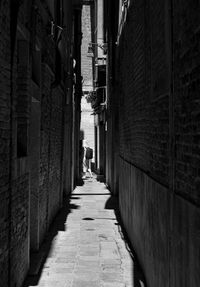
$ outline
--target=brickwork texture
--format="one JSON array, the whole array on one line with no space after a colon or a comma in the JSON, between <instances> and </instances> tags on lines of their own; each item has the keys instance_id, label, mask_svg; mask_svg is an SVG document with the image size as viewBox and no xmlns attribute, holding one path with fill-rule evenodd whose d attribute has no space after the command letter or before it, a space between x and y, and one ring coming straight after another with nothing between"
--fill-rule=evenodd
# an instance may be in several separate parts
<instances>
[{"instance_id":1,"label":"brickwork texture","mask_svg":"<svg viewBox=\"0 0 200 287\"><path fill-rule=\"evenodd\" d=\"M93 84L93 77L92 64L93 58L87 56L89 43L92 42L92 36L91 32L92 22L92 10L91 5L83 5L82 12L82 38L81 55L82 59L81 60L81 71L83 79L83 92L84 90L88 91L92 90Z\"/></svg>"},{"instance_id":2,"label":"brickwork texture","mask_svg":"<svg viewBox=\"0 0 200 287\"><path fill-rule=\"evenodd\" d=\"M9 212L9 194L10 190L9 183L9 173L10 163L9 159L10 135L10 100L8 87L10 83L10 57L9 50L10 44L8 31L10 30L9 19L9 4L5 1L1 1L0 6L0 31L2 39L0 43L0 67L1 65L0 74L0 106L1 110L0 117L0 277L2 282L0 284L3 287L3 282L7 283L8 274L9 256L9 245L8 241L9 235L9 221L8 219L10 215Z\"/></svg>"},{"instance_id":3,"label":"brickwork texture","mask_svg":"<svg viewBox=\"0 0 200 287\"><path fill-rule=\"evenodd\" d=\"M199 4L195 0L191 3L187 2L167 1L163 3L151 0L149 1L130 1L118 44L115 43L115 63L112 58L108 58L115 70L115 80L111 87L110 96L118 100L119 128L119 158L118 162L120 211L127 231L140 261L146 277L147 286L198 286L200 279L198 273L199 264L198 260L199 248L198 240L200 228L197 219L199 215L199 133L200 129L199 122L200 109L199 104L199 8Z\"/></svg>"},{"instance_id":4,"label":"brickwork texture","mask_svg":"<svg viewBox=\"0 0 200 287\"><path fill-rule=\"evenodd\" d=\"M0 287L21 287L30 265L30 248L37 250L43 241L45 234L62 203L63 153L63 116L65 93L64 85L59 82L55 82L57 69L59 64L55 57L58 52L55 39L50 35L50 21L54 16L50 10L47 1L12 1L4 1L0 2L0 121ZM37 111L36 105L40 105Z\"/></svg>"}]
</instances>

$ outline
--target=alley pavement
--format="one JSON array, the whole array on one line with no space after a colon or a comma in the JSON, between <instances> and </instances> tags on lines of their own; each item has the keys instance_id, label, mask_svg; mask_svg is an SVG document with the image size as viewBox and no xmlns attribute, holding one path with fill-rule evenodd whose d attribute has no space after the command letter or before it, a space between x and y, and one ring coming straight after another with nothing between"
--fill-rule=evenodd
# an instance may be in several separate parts
<instances>
[{"instance_id":1,"label":"alley pavement","mask_svg":"<svg viewBox=\"0 0 200 287\"><path fill-rule=\"evenodd\" d=\"M43 251L46 255L45 259L37 274L33 272L27 279L24 286L53 287L120 287L143 286L134 284L133 273L133 264L132 255L124 239L118 219L118 215L117 200L111 196L104 183L98 182L95 178L91 179L84 180L83 186L77 186L66 203L62 211L53 224L53 228L50 232L44 244Z\"/></svg>"}]
</instances>

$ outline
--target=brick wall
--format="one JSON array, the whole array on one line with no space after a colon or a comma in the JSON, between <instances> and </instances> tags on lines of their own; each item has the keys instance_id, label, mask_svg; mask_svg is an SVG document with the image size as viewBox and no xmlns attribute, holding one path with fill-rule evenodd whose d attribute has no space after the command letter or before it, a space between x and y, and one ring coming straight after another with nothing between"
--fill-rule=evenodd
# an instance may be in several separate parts
<instances>
[{"instance_id":1,"label":"brick wall","mask_svg":"<svg viewBox=\"0 0 200 287\"><path fill-rule=\"evenodd\" d=\"M41 111L42 109L41 118L41 132L40 155L40 170L39 193L39 222L40 238L41 236L40 242L41 242L47 230L48 214L49 189L49 170L50 140L51 108L51 91L50 86L53 79L53 74L49 71L48 67L44 65L43 68L42 78L43 86L42 96L41 103Z\"/></svg>"},{"instance_id":2,"label":"brick wall","mask_svg":"<svg viewBox=\"0 0 200 287\"><path fill-rule=\"evenodd\" d=\"M52 104L51 117L50 150L50 159L49 182L49 217L48 219L50 224L54 217L61 206L62 202L62 192L61 188L62 184L62 163L63 133L63 105L64 93L61 88L57 88L52 91Z\"/></svg>"},{"instance_id":3,"label":"brick wall","mask_svg":"<svg viewBox=\"0 0 200 287\"><path fill-rule=\"evenodd\" d=\"M0 286L6 286L8 278L8 273L9 247L8 243L9 231L9 189L9 157L10 135L10 92L7 88L10 83L10 58L9 49L10 45L9 40L9 5L8 1L0 1L0 32L1 36L0 47L0 100L0 107L1 111L0 116Z\"/></svg>"},{"instance_id":4,"label":"brick wall","mask_svg":"<svg viewBox=\"0 0 200 287\"><path fill-rule=\"evenodd\" d=\"M120 124L120 132L121 144L120 155L146 172L159 181L168 185L169 179L169 117L170 113L169 109L170 77L169 71L170 55L170 26L167 8L155 1L150 1L145 10L143 4L130 6L128 13L127 25L125 25L120 44L119 70L124 72L120 74L119 83L121 97L119 101L121 117ZM199 79L198 43L199 39L198 22L198 5L194 3L190 5L184 1L183 5L174 4L174 29L173 33L174 61L173 67L174 89L174 109L175 147L176 191L195 203L199 204L198 188L199 180L198 157L199 135L199 101L198 97ZM132 57L130 62L130 53Z\"/></svg>"},{"instance_id":5,"label":"brick wall","mask_svg":"<svg viewBox=\"0 0 200 287\"><path fill-rule=\"evenodd\" d=\"M119 153L120 159L118 164L120 168L119 175L119 185L120 207L123 220L130 237L135 248L147 280L147 286L161 286L159 282L163 281L162 286L167 286L167 275L169 271L168 260L168 222L161 217L169 218L167 213L168 209L167 189L160 187L158 182L165 186L169 185L169 94L170 88L169 81L167 41L169 36L167 32L165 15L166 11L164 6L156 1L151 1L145 6L146 2L142 1L130 6L119 44L119 55L117 59L117 66L119 73L117 77L119 104L119 133L120 149Z\"/></svg>"},{"instance_id":6,"label":"brick wall","mask_svg":"<svg viewBox=\"0 0 200 287\"><path fill-rule=\"evenodd\" d=\"M62 115L63 117L63 93L62 89L57 88L52 90L51 85L54 79L54 75L53 74L47 65L43 65L43 78L42 80L43 84L43 88L41 106L41 135L40 158L40 179L39 188L40 190L39 195L40 229L41 242L47 229L52 221L52 220L59 208L61 203L61 171L62 142L62 137L63 127L62 129L63 120Z\"/></svg>"},{"instance_id":7,"label":"brick wall","mask_svg":"<svg viewBox=\"0 0 200 287\"><path fill-rule=\"evenodd\" d=\"M50 21L48 8L45 4L35 1L35 7L24 1L0 1L0 33L1 37L0 48L0 126L0 202L0 287L21 287L29 268L30 254L30 238L35 233L30 231L34 217L39 223L35 234L37 238L34 248L38 249L39 244L41 244L47 230L62 203L62 167L63 145L63 115L64 93L63 87L57 83L57 86L52 85L55 81L55 41L51 38L47 25ZM30 164L32 153L30 144L34 143L34 136L37 136L37 147L34 151L38 159ZM38 110L31 109L31 105L34 101L41 106ZM32 114L38 116L37 124L33 123ZM31 204L33 192L38 201ZM37 130L31 134L30 125ZM11 62L11 50L13 53L13 61ZM19 3L19 10L14 5ZM15 24L14 15L18 17ZM12 26L12 35L10 31L10 23ZM12 21L9 20L11 11Z\"/></svg>"},{"instance_id":8,"label":"brick wall","mask_svg":"<svg viewBox=\"0 0 200 287\"><path fill-rule=\"evenodd\" d=\"M174 175L175 179L174 188L177 195L174 202L173 235L172 252L174 264L172 275L172 286L180 286L185 284L187 286L198 286L200 278L197 271L200 267L198 257L200 250L198 242L199 238L200 227L197 221L200 212L199 177L200 156L199 152L200 136L200 127L199 123L200 107L199 89L200 85L200 79L199 42L200 38L199 21L199 17L200 7L197 1L188 2L184 0L181 4L174 1L174 8L173 6L174 15L173 32L174 64L173 68L174 72L173 76L174 80L174 138L175 146ZM188 270L190 275L187 274Z\"/></svg>"},{"instance_id":9,"label":"brick wall","mask_svg":"<svg viewBox=\"0 0 200 287\"><path fill-rule=\"evenodd\" d=\"M10 212L9 225L10 223L9 248L9 276L10 286L21 286L29 267L29 254L30 250L29 245L29 187L30 184L29 179L28 146L28 131L30 112L30 100L29 81L30 77L29 56L29 46L28 41L25 35L22 36L21 31L16 29L16 39L13 34L10 35L13 42L13 48L12 82L6 87L10 92L11 105L10 119L12 139L10 153L9 155L11 167L10 172L10 190L9 197L10 204L9 206ZM25 24L25 18L21 18L20 25L21 26ZM24 11L21 5L19 9L22 17Z\"/></svg>"},{"instance_id":10,"label":"brick wall","mask_svg":"<svg viewBox=\"0 0 200 287\"><path fill-rule=\"evenodd\" d=\"M168 183L168 142L169 136L168 132L169 114L168 105L169 107L169 85L167 81L168 76L166 64L167 58L165 47L165 38L167 37L163 21L164 8L156 2L158 4L151 3L151 7L152 11L145 9L141 4L130 6L128 15L129 25L125 26L123 37L121 41L119 61L120 71L119 85L120 87L120 114L122 115L120 121L120 155L125 159L147 172L153 177L162 182ZM158 18L157 14L161 15ZM151 31L149 29L151 24Z\"/></svg>"},{"instance_id":11,"label":"brick wall","mask_svg":"<svg viewBox=\"0 0 200 287\"><path fill-rule=\"evenodd\" d=\"M198 13L200 8L198 2L189 3L185 0L182 4L174 3L174 14L176 15L174 23L174 77L175 129L176 158L175 167L176 172L175 176L176 180L175 184L176 192L198 205L200 204L200 196L199 192L200 182L200 156L199 152L200 136L200 100L199 96L200 78L199 43L200 37Z\"/></svg>"},{"instance_id":12,"label":"brick wall","mask_svg":"<svg viewBox=\"0 0 200 287\"><path fill-rule=\"evenodd\" d=\"M119 118L119 140L120 144L119 159L119 199L122 218L143 269L148 286L198 286L199 278L198 272L199 264L198 260L199 248L198 242L200 229L197 219L199 215L199 125L200 105L198 92L200 79L199 74L199 5L196 1L190 4L185 1L181 3L173 1L173 7L170 7L170 1L166 1L164 5L152 0L138 3L131 2L116 52L116 81L114 87L115 94L111 95L114 99L118 98Z\"/></svg>"},{"instance_id":13,"label":"brick wall","mask_svg":"<svg viewBox=\"0 0 200 287\"><path fill-rule=\"evenodd\" d=\"M21 175L17 177L15 181L13 181L12 196L12 210L11 233L11 248L10 252L11 260L11 286L20 286L24 279L24 277L28 270L29 262L29 201L29 174L24 170ZM18 162L18 170L21 163Z\"/></svg>"},{"instance_id":14,"label":"brick wall","mask_svg":"<svg viewBox=\"0 0 200 287\"><path fill-rule=\"evenodd\" d=\"M39 207L38 201L39 185L40 163L40 132L41 112L41 108L40 101L34 98L35 94L40 95L40 91L38 87L32 85L32 94L31 109L30 132L30 147L29 145L30 153L30 166L29 164L30 170L30 226L30 248L33 250L38 250L39 246L39 232L38 227L39 217L38 213Z\"/></svg>"},{"instance_id":15,"label":"brick wall","mask_svg":"<svg viewBox=\"0 0 200 287\"><path fill-rule=\"evenodd\" d=\"M91 5L83 5L82 12L82 38L81 55L82 59L81 60L81 73L83 77L83 91L86 90L92 90L93 81L92 66L92 59L91 57L87 57L88 47L89 42L92 42L91 27L92 24Z\"/></svg>"},{"instance_id":16,"label":"brick wall","mask_svg":"<svg viewBox=\"0 0 200 287\"><path fill-rule=\"evenodd\" d=\"M27 134L28 115L30 107L29 103L27 82L29 75L27 68L26 48L24 51L25 66L21 62L21 57L17 57L17 41L15 47L15 52L13 55L13 66L11 67L11 41L10 26L10 1L1 1L0 17L1 19L1 50L0 48L1 74L0 86L1 92L1 139L2 143L1 148L2 155L1 170L1 193L2 199L0 209L2 213L1 220L2 220L0 233L1 241L0 247L1 253L0 274L1 272L0 282L0 286L7 286L10 279L10 286L20 286L28 269L29 259L29 228L28 223L29 201L29 179L27 159L19 157L18 150L19 144L19 140L22 136L22 131L24 131L24 140ZM13 69L12 78L11 83L11 68Z\"/></svg>"}]
</instances>

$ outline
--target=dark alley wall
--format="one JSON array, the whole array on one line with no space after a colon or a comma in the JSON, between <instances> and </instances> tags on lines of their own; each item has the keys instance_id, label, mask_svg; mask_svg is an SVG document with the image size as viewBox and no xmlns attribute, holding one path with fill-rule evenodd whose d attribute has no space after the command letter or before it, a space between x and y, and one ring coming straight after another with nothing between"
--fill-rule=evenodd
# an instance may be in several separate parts
<instances>
[{"instance_id":1,"label":"dark alley wall","mask_svg":"<svg viewBox=\"0 0 200 287\"><path fill-rule=\"evenodd\" d=\"M185 1L183 5L174 4L174 12L176 16L174 22L174 118L175 142L176 146L175 155L175 188L179 194L180 194L195 205L200 205L199 180L200 173L199 166L199 147L200 141L199 132L200 100L199 96L200 80L199 42L200 38L199 21L198 15L200 10L199 2L194 1L190 4Z\"/></svg>"},{"instance_id":2,"label":"dark alley wall","mask_svg":"<svg viewBox=\"0 0 200 287\"><path fill-rule=\"evenodd\" d=\"M121 116L119 121L120 135L120 155L123 159L132 163L147 172L158 181L167 184L169 180L169 164L168 160L169 152L169 147L168 143L169 137L169 105L170 87L168 67L170 60L167 56L167 45L169 45L169 35L166 31L167 27L166 21L164 21L165 13L163 5L151 3L151 7L152 11L147 10L150 15L145 11L141 4L131 6L129 12L129 22L120 41L120 48L119 55L121 76L118 80L120 89L119 99ZM151 23L149 18L151 15Z\"/></svg>"},{"instance_id":3,"label":"dark alley wall","mask_svg":"<svg viewBox=\"0 0 200 287\"><path fill-rule=\"evenodd\" d=\"M199 89L199 51L198 47L199 39L199 3L193 0L190 4L185 1L181 3L173 1L165 1L164 5L156 0L136 2L129 1L122 18L122 24L118 40L113 31L110 31L109 39L113 41L113 46L118 42L114 49L115 55L109 58L110 64L114 66L114 72L110 71L110 77L115 78L110 87L110 101L118 101L119 129L118 135L120 144L118 156L119 192L120 209L124 224L140 261L145 274L148 286L198 286L200 279L198 273L199 266L198 255L200 251L198 241L200 228L197 218L199 218L199 135L200 128L199 123L200 106ZM112 106L108 112L113 113ZM111 4L110 14L113 8Z\"/></svg>"},{"instance_id":4,"label":"dark alley wall","mask_svg":"<svg viewBox=\"0 0 200 287\"><path fill-rule=\"evenodd\" d=\"M73 41L72 37L73 23L73 6L71 1L62 6L62 1L57 1L54 6L48 1L41 1L33 0L28 2L15 0L17 1L0 1L0 62L1 68L0 75L0 140L1 144L0 155L0 287L21 287L30 265L30 250L37 252L41 245L45 235L55 215L62 206L64 174L64 162L69 162L71 170L73 165L72 152L72 127L76 112L73 115L72 107L73 79L74 75L73 66ZM70 169L65 169L65 173L71 174L67 179L66 186L72 186L72 175ZM62 30L62 37L55 25L65 26L66 30ZM70 115L70 119L63 113L67 111ZM68 188L65 193L72 192ZM50 24L54 22L54 27Z\"/></svg>"},{"instance_id":5,"label":"dark alley wall","mask_svg":"<svg viewBox=\"0 0 200 287\"><path fill-rule=\"evenodd\" d=\"M198 273L199 267L199 262L198 255L200 251L199 240L200 225L198 220L200 213L200 195L199 174L200 159L199 155L200 141L199 132L200 134L200 99L199 95L200 81L200 66L199 55L200 25L199 21L200 5L197 1L192 1L190 4L185 1L181 4L174 1L174 13L173 32L174 66L173 68L174 106L174 189L175 193L173 215L173 235L174 239L172 243L173 267L173 280L172 282L173 286L180 286L186 284L186 286L198 286L200 278ZM190 275L186 274L186 270Z\"/></svg>"},{"instance_id":6,"label":"dark alley wall","mask_svg":"<svg viewBox=\"0 0 200 287\"><path fill-rule=\"evenodd\" d=\"M0 193L0 235L1 233L0 242L0 277L2 278L2 282L6 282L8 275L8 263L9 259L8 248L9 226L9 208L8 210L9 202L9 169L10 165L9 160L10 128L10 124L9 120L10 116L10 108L9 92L11 91L5 89L10 83L10 55L9 50L5 49L5 47L10 47L10 43L9 34L7 33L10 29L9 20L9 4L5 1L1 1L0 5L5 8L0 10L0 23L1 21L0 29L3 41L1 41L0 52L1 66L6 68L2 69L1 70L0 84L1 88L1 107L3 112L1 115L0 126L1 140L0 159L0 186L1 184Z\"/></svg>"},{"instance_id":7,"label":"dark alley wall","mask_svg":"<svg viewBox=\"0 0 200 287\"><path fill-rule=\"evenodd\" d=\"M0 273L0 286L8 286L11 276L13 279L13 286L17 281L22 283L24 274L27 272L29 261L29 229L28 225L29 203L29 181L28 162L26 157L27 149L27 133L28 115L30 108L30 100L28 97L28 89L27 84L28 80L27 71L28 73L27 60L28 56L26 44L19 40L18 45L22 45L24 56L24 62L19 54L18 64L16 64L17 56L16 57L17 44L15 44L16 26L15 17L11 22L10 17L13 13L14 9L17 17L18 7L17 3L11 3L8 1L1 1L0 5L1 33L1 46L0 51L1 75L0 79L1 99L0 103L1 107L1 121L0 125L1 135L1 162L0 167L1 184L0 193L1 197L0 206ZM23 145L20 144L23 137Z\"/></svg>"},{"instance_id":8,"label":"dark alley wall","mask_svg":"<svg viewBox=\"0 0 200 287\"><path fill-rule=\"evenodd\" d=\"M119 180L119 192L121 213L125 224L139 257L147 279L147 286L168 286L169 270L169 225L170 221L169 206L169 198L167 186L169 186L169 100L170 96L169 53L169 44L170 36L167 25L167 15L165 14L168 10L156 1L151 1L145 9L145 2L132 4L129 8L127 18L127 23L121 36L119 47L119 64L121 77L117 80L120 88L119 99L119 130L120 146L119 157L121 174Z\"/></svg>"},{"instance_id":9,"label":"dark alley wall","mask_svg":"<svg viewBox=\"0 0 200 287\"><path fill-rule=\"evenodd\" d=\"M41 128L40 135L41 139L40 148L40 163L39 186L39 198L40 212L39 216L40 240L41 242L51 222L62 203L61 183L62 181L62 168L61 166L63 134L62 134L64 93L62 89L57 87L52 90L51 85L54 79L54 75L49 70L48 66L44 65L43 72L43 87L41 105Z\"/></svg>"}]
</instances>

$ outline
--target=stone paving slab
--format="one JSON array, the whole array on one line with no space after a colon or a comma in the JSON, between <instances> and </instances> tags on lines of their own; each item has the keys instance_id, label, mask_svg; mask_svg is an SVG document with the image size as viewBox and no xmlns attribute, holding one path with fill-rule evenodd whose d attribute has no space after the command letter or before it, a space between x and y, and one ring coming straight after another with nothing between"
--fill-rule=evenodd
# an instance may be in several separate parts
<instances>
[{"instance_id":1,"label":"stone paving slab","mask_svg":"<svg viewBox=\"0 0 200 287\"><path fill-rule=\"evenodd\" d=\"M116 217L114 209L106 209L107 203L111 196L103 183L98 182L95 180L86 180L83 186L78 186L71 195L70 204L71 209L64 223L65 229L57 232L52 241L50 249L37 283L33 286L44 287L58 286L61 287L134 287L133 278L133 264L132 259L127 249L119 231L119 224ZM25 286L32 286L30 282L30 284Z\"/></svg>"}]
</instances>

